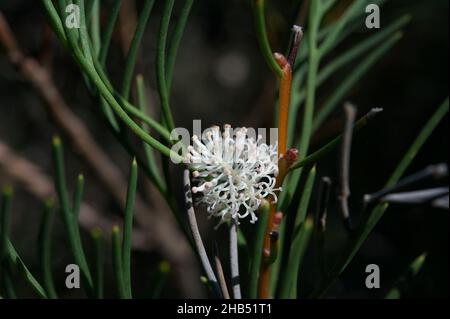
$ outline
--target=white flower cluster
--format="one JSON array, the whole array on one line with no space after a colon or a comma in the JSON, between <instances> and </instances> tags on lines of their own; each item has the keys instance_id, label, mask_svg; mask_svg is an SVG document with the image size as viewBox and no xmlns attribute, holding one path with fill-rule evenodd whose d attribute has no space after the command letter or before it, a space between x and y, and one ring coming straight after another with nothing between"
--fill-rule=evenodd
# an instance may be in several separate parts
<instances>
[{"instance_id":1,"label":"white flower cluster","mask_svg":"<svg viewBox=\"0 0 450 319\"><path fill-rule=\"evenodd\" d=\"M219 127L215 126L205 132L203 140L194 135L192 139L194 144L188 147L187 162L189 163L193 178L197 186L192 187L192 193L203 193L197 203L206 205L208 214L221 218L219 225L232 219L236 222L240 219L250 216L252 224L257 221L256 211L260 205L261 200L271 195L276 202L277 198L276 192L281 189L275 187L278 170L277 145L267 145L261 141L261 136L256 140L252 137L248 137L246 128L237 129L234 139L232 135L232 130L229 125L225 125L222 135Z\"/></svg>"}]
</instances>

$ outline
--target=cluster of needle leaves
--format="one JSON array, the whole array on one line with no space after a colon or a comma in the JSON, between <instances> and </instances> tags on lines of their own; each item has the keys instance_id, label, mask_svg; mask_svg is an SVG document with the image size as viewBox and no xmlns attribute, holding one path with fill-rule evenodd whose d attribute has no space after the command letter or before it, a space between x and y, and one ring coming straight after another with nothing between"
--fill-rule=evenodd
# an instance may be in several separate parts
<instances>
[{"instance_id":1,"label":"cluster of needle leaves","mask_svg":"<svg viewBox=\"0 0 450 319\"><path fill-rule=\"evenodd\" d=\"M185 221L185 209L178 205L170 188L167 166L170 160L163 161L166 167L161 172L154 159L160 155L182 160L180 156L171 150L170 132L176 125L170 108L170 91L177 52L194 0L185 0L175 3L181 6L176 22L170 23L175 0L164 0L156 45L155 73L161 117L156 120L145 113L145 78L134 73L139 49L155 0L143 0L134 33L125 61L121 84L116 88L110 81L106 65L112 34L117 21L121 4L121 0L112 0L104 23L100 25L100 0L41 0L48 22L62 45L71 55L84 77L87 89L97 102L99 112L117 139L133 158L130 171L123 228L113 227L111 242L116 294L119 298L132 298L131 279L131 237L133 221L133 206L137 185L138 165L165 200L190 241L191 235ZM269 297L299 298L298 283L302 281L300 268L311 238L323 238L318 222L309 215L311 194L316 190L317 161L341 143L341 136L336 138L314 152L310 151L311 138L343 101L354 86L402 37L402 29L412 18L406 14L388 23L336 57L332 50L361 26L365 18L365 6L370 3L382 5L384 0L354 1L333 21L325 23L323 18L334 8L335 0L315 0L302 7L306 14L303 37L293 69L290 102L286 126L286 146L298 149L300 156L288 172L276 209L294 221L292 231L288 231L287 218L283 218L278 233L278 256L271 265ZM15 298L14 277L21 276L40 298L58 298L52 274L51 235L53 211L60 211L73 259L80 269L82 287L88 298L104 298L105 242L99 229L91 231L95 254L90 263L85 254L78 224L78 218L84 183L82 174L77 180L74 194L69 196L65 177L62 141L56 136L53 141L53 152L57 206L50 200L44 204L38 244L40 276L33 274L20 257L9 237L9 225L12 190L5 187L1 199L1 234L0 241L1 297ZM311 297L322 297L345 269L388 208L388 204L377 204L364 214L365 218L354 229L339 257L324 267L321 278ZM250 252L250 267L240 267L245 297L258 298L258 279L268 210L261 209L253 240L243 243ZM395 185L406 171L415 156L448 110L447 99L425 124L386 182L386 188ZM252 0L253 13L257 38L263 55L275 77L280 78L281 71L274 58L266 30L264 0ZM80 7L80 28L65 27L66 9L70 3ZM337 74L341 77L339 83L327 96L318 109L316 96L321 87ZM144 157L129 140L129 133L133 133L142 143ZM365 116L355 123L354 134L369 123ZM416 273L425 259L421 256L411 264L411 270ZM394 288L387 297L396 298L401 294ZM160 278L164 277L168 271L167 267L161 267ZM352 69L344 75L338 72L350 65ZM157 298L160 285L156 285L153 296ZM137 97L134 102L131 98L133 87ZM314 249L321 249L320 245L314 245Z\"/></svg>"}]
</instances>

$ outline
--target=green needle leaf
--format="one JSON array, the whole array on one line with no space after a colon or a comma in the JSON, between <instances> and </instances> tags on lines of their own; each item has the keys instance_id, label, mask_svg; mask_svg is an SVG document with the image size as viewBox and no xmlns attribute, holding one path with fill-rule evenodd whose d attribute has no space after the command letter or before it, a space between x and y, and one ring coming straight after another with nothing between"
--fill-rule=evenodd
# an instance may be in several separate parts
<instances>
[{"instance_id":1,"label":"green needle leaf","mask_svg":"<svg viewBox=\"0 0 450 319\"><path fill-rule=\"evenodd\" d=\"M55 186L58 196L64 224L67 234L69 243L76 263L80 268L82 274L82 278L86 286L86 292L90 295L92 292L92 280L91 276L81 243L81 239L79 235L78 226L74 221L75 215L69 205L69 201L67 192L65 174L63 152L61 141L59 137L54 137L53 140L52 146L56 177L55 178Z\"/></svg>"},{"instance_id":2,"label":"green needle leaf","mask_svg":"<svg viewBox=\"0 0 450 319\"><path fill-rule=\"evenodd\" d=\"M102 232L100 228L94 228L91 232L91 237L94 243L95 251L95 275L94 282L95 294L96 298L101 299L103 298L104 294L104 251L103 253L104 248L104 244Z\"/></svg>"},{"instance_id":3,"label":"green needle leaf","mask_svg":"<svg viewBox=\"0 0 450 319\"><path fill-rule=\"evenodd\" d=\"M268 38L265 24L264 7L264 0L252 0L253 4L253 12L255 23L255 27L258 40L262 53L267 63L270 68L279 79L282 75L282 70L276 61L273 55L273 52L270 46Z\"/></svg>"},{"instance_id":4,"label":"green needle leaf","mask_svg":"<svg viewBox=\"0 0 450 319\"><path fill-rule=\"evenodd\" d=\"M259 271L261 263L262 257L264 237L265 232L267 223L268 216L270 208L270 204L266 201L261 203L261 205L259 209L260 213L258 217L257 227L255 237L253 251L253 255L251 263L251 267L249 285L249 298L253 299L257 298L258 285Z\"/></svg>"},{"instance_id":5,"label":"green needle leaf","mask_svg":"<svg viewBox=\"0 0 450 319\"><path fill-rule=\"evenodd\" d=\"M166 0L164 4L163 11L163 15L161 20L159 33L157 41L156 70L156 79L159 96L162 110L162 114L165 122L169 130L172 131L175 127L174 123L170 109L169 102L169 95L166 77L166 47L167 37L170 20L171 15L174 4L174 0Z\"/></svg>"},{"instance_id":6,"label":"green needle leaf","mask_svg":"<svg viewBox=\"0 0 450 319\"><path fill-rule=\"evenodd\" d=\"M404 286L408 283L408 280L413 279L420 271L426 259L427 253L423 253L413 260L409 266L405 274L397 280L393 288L392 287L386 295L385 299L400 299L402 295L402 291L404 290Z\"/></svg>"},{"instance_id":7,"label":"green needle leaf","mask_svg":"<svg viewBox=\"0 0 450 319\"><path fill-rule=\"evenodd\" d=\"M134 35L130 45L125 64L125 69L123 75L123 79L121 93L122 97L127 100L129 99L131 85L139 47L153 6L155 0L146 0L141 10L138 20Z\"/></svg>"},{"instance_id":8,"label":"green needle leaf","mask_svg":"<svg viewBox=\"0 0 450 319\"><path fill-rule=\"evenodd\" d=\"M123 272L122 261L122 256L120 240L120 231L118 227L114 226L112 230L112 244L113 260L113 264L114 274L117 288L118 298L125 299L127 295L126 294Z\"/></svg>"},{"instance_id":9,"label":"green needle leaf","mask_svg":"<svg viewBox=\"0 0 450 319\"><path fill-rule=\"evenodd\" d=\"M295 298L297 295L297 286L299 269L302 261L302 257L308 244L312 229L312 218L305 222L305 220L314 184L316 173L316 169L314 166L309 172L297 211L294 227L294 235L290 246L288 262L284 275L284 279L281 288L281 298Z\"/></svg>"},{"instance_id":10,"label":"green needle leaf","mask_svg":"<svg viewBox=\"0 0 450 319\"><path fill-rule=\"evenodd\" d=\"M11 242L8 239L7 247L10 259L12 263L16 266L18 270L21 275L34 291L39 297L44 299L48 298L43 287L39 283L36 279L31 273L22 260L18 255L18 254Z\"/></svg>"},{"instance_id":11,"label":"green needle leaf","mask_svg":"<svg viewBox=\"0 0 450 319\"><path fill-rule=\"evenodd\" d=\"M170 92L171 84L173 75L173 71L175 63L177 53L186 24L188 19L191 8L193 4L193 0L185 0L184 6L181 10L179 17L175 25L169 46L167 57L166 68L166 78L168 91Z\"/></svg>"},{"instance_id":12,"label":"green needle leaf","mask_svg":"<svg viewBox=\"0 0 450 319\"><path fill-rule=\"evenodd\" d=\"M124 282L124 286L127 298L132 299L131 278L131 240L133 224L133 209L137 185L138 167L136 160L137 159L133 159L131 167L126 202L124 221L124 230L122 248L123 257L122 258L123 272Z\"/></svg>"},{"instance_id":13,"label":"green needle leaf","mask_svg":"<svg viewBox=\"0 0 450 319\"><path fill-rule=\"evenodd\" d=\"M105 64L107 55L110 44L111 38L120 10L121 0L113 0L112 4L108 13L106 22L102 37L101 47L99 55L99 60L102 66L106 65Z\"/></svg>"}]
</instances>

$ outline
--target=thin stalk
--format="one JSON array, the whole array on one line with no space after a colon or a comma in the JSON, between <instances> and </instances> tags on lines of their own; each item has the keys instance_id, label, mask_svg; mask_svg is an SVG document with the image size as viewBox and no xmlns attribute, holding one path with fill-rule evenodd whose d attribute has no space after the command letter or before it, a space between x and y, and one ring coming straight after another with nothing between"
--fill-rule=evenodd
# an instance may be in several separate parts
<instances>
[{"instance_id":1,"label":"thin stalk","mask_svg":"<svg viewBox=\"0 0 450 319\"><path fill-rule=\"evenodd\" d=\"M60 41L66 49L68 46L67 39L65 33L63 25L57 11L54 6L52 0L41 0L42 5L43 4L47 17L49 23L52 28Z\"/></svg>"},{"instance_id":2,"label":"thin stalk","mask_svg":"<svg viewBox=\"0 0 450 319\"><path fill-rule=\"evenodd\" d=\"M87 24L85 10L85 1L83 0L74 0L74 3L79 6L80 12L80 26L78 36L79 41L80 40L81 44L81 48L85 57L87 62L92 65L93 65L93 58L90 44L89 37L87 30Z\"/></svg>"},{"instance_id":3,"label":"thin stalk","mask_svg":"<svg viewBox=\"0 0 450 319\"><path fill-rule=\"evenodd\" d=\"M269 279L269 298L273 298L275 295L281 278L280 274L282 269L282 258L277 258L274 262L271 267L271 275ZM285 237L286 231L286 224L287 218L284 218L280 226L279 231L279 237L278 241L279 243L279 247L278 252L279 256L283 256L285 248L286 236Z\"/></svg>"},{"instance_id":4,"label":"thin stalk","mask_svg":"<svg viewBox=\"0 0 450 319\"><path fill-rule=\"evenodd\" d=\"M104 296L104 242L102 232L100 228L96 228L91 231L91 237L94 243L95 255L95 261L94 259L95 268L94 285L95 297L98 299L102 299Z\"/></svg>"},{"instance_id":5,"label":"thin stalk","mask_svg":"<svg viewBox=\"0 0 450 319\"><path fill-rule=\"evenodd\" d=\"M120 99L121 104L123 109L143 122L156 131L163 139L169 143L173 143L170 137L170 132L166 128L150 117L145 114L143 109L140 110L126 101L121 98ZM138 106L145 105L145 98L144 94L143 81L142 82L138 80L138 86L140 86L138 96Z\"/></svg>"},{"instance_id":6,"label":"thin stalk","mask_svg":"<svg viewBox=\"0 0 450 319\"><path fill-rule=\"evenodd\" d=\"M281 298L287 298L292 299L299 298L299 294L297 288L299 273L303 258L308 247L310 239L312 234L313 228L313 222L312 218L308 217L305 222L300 225L295 231L294 235L292 239L292 246L297 248L292 251L292 255L290 255L293 266L289 273L293 276L287 279L285 288L281 290Z\"/></svg>"},{"instance_id":7,"label":"thin stalk","mask_svg":"<svg viewBox=\"0 0 450 319\"><path fill-rule=\"evenodd\" d=\"M295 61L299 45L303 35L302 28L294 25L293 30L293 39L289 50L288 61L283 55L276 53L274 55L276 61L282 70L282 74L280 79L279 92L278 125L278 163L279 173L276 179L276 187L278 188L282 186L288 167L292 163L289 158L293 156L297 157L297 152L292 150L286 153L287 132L290 96L290 92L292 83L292 68ZM274 218L276 209L273 198L270 198L271 206L267 220L266 233L265 233L263 250L276 259L276 255L272 254L272 245L278 251L278 239L275 243L271 240L271 236L274 225ZM258 288L260 298L268 298L270 278L270 265L274 260L269 264L263 261L261 267Z\"/></svg>"},{"instance_id":8,"label":"thin stalk","mask_svg":"<svg viewBox=\"0 0 450 319\"><path fill-rule=\"evenodd\" d=\"M385 299L400 299L404 293L409 280L412 280L419 273L423 266L426 260L427 255L428 254L424 252L412 261L405 273L401 277L397 279L394 285L388 292L385 297Z\"/></svg>"},{"instance_id":9,"label":"thin stalk","mask_svg":"<svg viewBox=\"0 0 450 319\"><path fill-rule=\"evenodd\" d=\"M160 175L159 171L153 151L148 144L143 143L143 146L148 166L157 183L164 187L165 187L164 183ZM145 114L145 109L146 103L145 92L144 79L142 75L138 75L136 78L136 84L137 102L139 109L141 113ZM150 129L144 121L141 126L144 130L148 131ZM170 142L170 135L167 130L169 140ZM161 130L162 129L166 131L164 127L161 126Z\"/></svg>"},{"instance_id":10,"label":"thin stalk","mask_svg":"<svg viewBox=\"0 0 450 319\"><path fill-rule=\"evenodd\" d=\"M119 227L115 226L112 229L112 244L113 260L112 260L115 279L117 290L118 297L122 299L126 299L127 295L124 281L122 261L122 256L120 240L120 232Z\"/></svg>"},{"instance_id":11,"label":"thin stalk","mask_svg":"<svg viewBox=\"0 0 450 319\"><path fill-rule=\"evenodd\" d=\"M13 265L16 266L20 274L38 296L43 299L47 299L48 297L45 290L32 274L19 256L16 250L8 238L7 246L7 250L9 255L9 258Z\"/></svg>"},{"instance_id":12,"label":"thin stalk","mask_svg":"<svg viewBox=\"0 0 450 319\"><path fill-rule=\"evenodd\" d=\"M100 0L92 0L87 3L91 5L91 14L87 14L87 19L89 20L90 30L90 34L92 41L93 48L96 56L99 54L101 45L100 26Z\"/></svg>"},{"instance_id":13,"label":"thin stalk","mask_svg":"<svg viewBox=\"0 0 450 319\"><path fill-rule=\"evenodd\" d=\"M133 224L133 209L137 185L138 167L136 160L137 159L133 159L131 166L130 176L129 178L124 220L123 240L122 247L122 258L123 272L124 282L126 297L130 299L132 298L131 280L131 240Z\"/></svg>"},{"instance_id":14,"label":"thin stalk","mask_svg":"<svg viewBox=\"0 0 450 319\"><path fill-rule=\"evenodd\" d=\"M340 208L343 220L348 230L352 228L351 222L351 218L349 209L348 204L348 198L350 195L350 160L351 150L353 131L353 125L356 114L356 108L349 103L344 104L345 121L343 137L341 147L340 172L340 191L338 195L338 200L340 204Z\"/></svg>"},{"instance_id":15,"label":"thin stalk","mask_svg":"<svg viewBox=\"0 0 450 319\"><path fill-rule=\"evenodd\" d=\"M136 63L138 50L152 9L155 0L145 0L139 16L134 35L130 45L125 64L125 66L122 78L121 94L124 99L128 100L129 98L134 69Z\"/></svg>"},{"instance_id":16,"label":"thin stalk","mask_svg":"<svg viewBox=\"0 0 450 319\"><path fill-rule=\"evenodd\" d=\"M193 4L193 0L185 0L184 5L181 10L179 17L175 25L168 49L166 65L166 75L167 89L169 93L170 91L173 75L173 71L175 63L177 53L182 37L189 15L191 8Z\"/></svg>"},{"instance_id":17,"label":"thin stalk","mask_svg":"<svg viewBox=\"0 0 450 319\"><path fill-rule=\"evenodd\" d=\"M69 205L65 178L63 152L61 141L58 137L54 137L52 145L56 177L55 180L55 187L57 191L61 209L64 225L67 233L68 239L75 261L80 268L83 280L86 286L86 290L89 295L92 291L92 280L84 252L82 248L81 241L79 234L76 230L76 226L74 222L74 215Z\"/></svg>"},{"instance_id":18,"label":"thin stalk","mask_svg":"<svg viewBox=\"0 0 450 319\"><path fill-rule=\"evenodd\" d=\"M120 10L121 0L113 0L112 4L108 13L106 22L105 27L102 34L102 38L101 47L99 55L99 60L102 66L105 66L107 54L109 49L111 38Z\"/></svg>"},{"instance_id":19,"label":"thin stalk","mask_svg":"<svg viewBox=\"0 0 450 319\"><path fill-rule=\"evenodd\" d=\"M310 4L309 18L311 22L309 27L310 29L308 41L310 54L309 56L308 71L306 87L307 93L304 113L303 126L299 148L299 155L303 157L307 156L312 130L312 124L315 101L315 93L317 74L320 58L318 54L316 45L317 37L317 33L319 28L320 20L321 1L312 1Z\"/></svg>"},{"instance_id":20,"label":"thin stalk","mask_svg":"<svg viewBox=\"0 0 450 319\"><path fill-rule=\"evenodd\" d=\"M257 226L254 243L252 260L251 263L251 267L249 285L249 298L253 299L257 298L258 285L259 269L261 264L263 251L264 237L270 206L269 202L265 201L261 203L259 210L260 214L259 214Z\"/></svg>"},{"instance_id":21,"label":"thin stalk","mask_svg":"<svg viewBox=\"0 0 450 319\"><path fill-rule=\"evenodd\" d=\"M430 202L441 197L446 196L448 197L449 193L449 187L435 187L437 188L432 188L413 191L408 192L394 193L385 196L379 201L386 203L409 204L420 204Z\"/></svg>"},{"instance_id":22,"label":"thin stalk","mask_svg":"<svg viewBox=\"0 0 450 319\"><path fill-rule=\"evenodd\" d=\"M169 130L172 131L175 127L169 103L169 95L166 77L166 47L167 37L170 20L171 15L174 3L174 0L168 0L164 2L163 15L161 20L159 34L157 42L156 69L157 86L161 105L163 118Z\"/></svg>"},{"instance_id":23,"label":"thin stalk","mask_svg":"<svg viewBox=\"0 0 450 319\"><path fill-rule=\"evenodd\" d=\"M280 298L295 298L297 294L298 274L301 263L301 257L306 249L308 243L310 231L312 224L312 219L307 226L305 221L310 200L314 184L316 172L316 168L314 166L309 172L297 211L294 226L294 235L290 246L288 262L286 267L280 292L281 293Z\"/></svg>"},{"instance_id":24,"label":"thin stalk","mask_svg":"<svg viewBox=\"0 0 450 319\"><path fill-rule=\"evenodd\" d=\"M78 221L83 192L84 190L84 176L80 173L77 178L77 181L74 193L73 198L72 210L74 218L74 225L78 225Z\"/></svg>"},{"instance_id":25,"label":"thin stalk","mask_svg":"<svg viewBox=\"0 0 450 319\"><path fill-rule=\"evenodd\" d=\"M185 200L187 209L187 213L189 221L189 225L191 230L196 247L202 263L202 265L207 276L210 284L213 291L217 296L221 296L221 292L217 280L210 262L207 255L201 236L199 231L194 209L192 199L191 185L190 178L190 173L188 168L186 167L183 174L184 180Z\"/></svg>"},{"instance_id":26,"label":"thin stalk","mask_svg":"<svg viewBox=\"0 0 450 319\"><path fill-rule=\"evenodd\" d=\"M301 137L299 145L299 155L304 158L307 155L312 131L312 125L315 101L315 93L317 74L320 61L320 56L317 49L317 39L321 16L321 1L311 1L309 4L308 46L309 54L308 69L306 87L306 101L304 110ZM301 170L298 170L287 179L288 186L285 187L279 198L277 208L282 211L285 209L300 179L301 175ZM285 232L279 234L280 241L284 243ZM278 265L276 267L279 269L281 261L277 261Z\"/></svg>"},{"instance_id":27,"label":"thin stalk","mask_svg":"<svg viewBox=\"0 0 450 319\"><path fill-rule=\"evenodd\" d=\"M219 282L219 283L224 299L230 299L230 296L226 282L224 273L221 261L219 255L217 244L218 243L214 242L214 258L216 271Z\"/></svg>"},{"instance_id":28,"label":"thin stalk","mask_svg":"<svg viewBox=\"0 0 450 319\"><path fill-rule=\"evenodd\" d=\"M158 268L158 274L156 278L155 279L156 282L153 288L153 290L151 296L152 299L156 299L160 298L163 289L166 282L167 282L167 278L170 271L170 265L167 261L163 261L159 263Z\"/></svg>"},{"instance_id":29,"label":"thin stalk","mask_svg":"<svg viewBox=\"0 0 450 319\"><path fill-rule=\"evenodd\" d=\"M264 0L253 0L253 12L255 23L255 27L258 41L263 55L267 63L270 68L278 78L282 78L282 69L274 58L269 42L268 38L265 24L264 9Z\"/></svg>"},{"instance_id":30,"label":"thin stalk","mask_svg":"<svg viewBox=\"0 0 450 319\"><path fill-rule=\"evenodd\" d=\"M282 69L282 75L280 79L279 91L278 124L278 158L284 155L286 151L287 131L287 124L289 108L290 94L292 78L292 73L291 64L287 61L285 57L280 54L275 54L275 58Z\"/></svg>"},{"instance_id":31,"label":"thin stalk","mask_svg":"<svg viewBox=\"0 0 450 319\"><path fill-rule=\"evenodd\" d=\"M330 196L331 188L332 183L329 177L326 176L321 178L319 186L317 202L317 207L315 215L314 240L314 249L317 268L321 279L325 276L326 269L325 266L325 257L324 253L325 237L327 218L327 210Z\"/></svg>"},{"instance_id":32,"label":"thin stalk","mask_svg":"<svg viewBox=\"0 0 450 319\"><path fill-rule=\"evenodd\" d=\"M442 164L431 165L420 171L401 179L400 181L391 187L388 188L384 188L381 190L371 194L366 194L364 197L364 201L366 205L370 203L378 201L387 195L396 192L398 192L417 183L422 182L429 179L440 179L448 176L448 168L446 163L440 163Z\"/></svg>"},{"instance_id":33,"label":"thin stalk","mask_svg":"<svg viewBox=\"0 0 450 319\"><path fill-rule=\"evenodd\" d=\"M233 296L234 299L242 299L241 292L240 284L239 267L238 255L237 232L237 226L236 222L232 221L230 228L230 257L231 273L231 277Z\"/></svg>"},{"instance_id":34,"label":"thin stalk","mask_svg":"<svg viewBox=\"0 0 450 319\"><path fill-rule=\"evenodd\" d=\"M312 127L315 99L315 92L318 68L319 67L320 59L317 48L317 36L320 23L320 19L321 1L312 1L309 6L309 28L308 39L309 57L307 78L306 87L306 100L304 110L301 136L299 144L299 153L302 158L306 157L308 152L312 131ZM297 171L290 177L288 185L281 194L281 196L278 207L284 208L284 206L292 194L301 177L301 171Z\"/></svg>"}]
</instances>

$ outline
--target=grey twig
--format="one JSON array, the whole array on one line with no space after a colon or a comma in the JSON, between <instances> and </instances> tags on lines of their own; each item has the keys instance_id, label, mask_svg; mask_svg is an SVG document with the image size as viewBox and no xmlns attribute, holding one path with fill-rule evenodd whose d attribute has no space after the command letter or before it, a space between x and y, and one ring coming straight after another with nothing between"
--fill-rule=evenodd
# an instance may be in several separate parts
<instances>
[{"instance_id":1,"label":"grey twig","mask_svg":"<svg viewBox=\"0 0 450 319\"><path fill-rule=\"evenodd\" d=\"M326 176L321 178L319 185L317 205L316 218L315 226L314 231L315 241L314 239L315 248L316 260L319 271L322 277L326 273L325 264L325 256L324 252L325 238L326 223L327 215L327 209L329 198L331 191L331 179Z\"/></svg>"},{"instance_id":2,"label":"grey twig","mask_svg":"<svg viewBox=\"0 0 450 319\"><path fill-rule=\"evenodd\" d=\"M238 248L237 235L237 223L234 221L232 221L230 229L230 254L231 274L231 278L233 294L234 299L241 299L240 279L239 274Z\"/></svg>"},{"instance_id":3,"label":"grey twig","mask_svg":"<svg viewBox=\"0 0 450 319\"><path fill-rule=\"evenodd\" d=\"M321 232L325 232L326 227L327 209L328 204L329 200L329 196L331 191L331 178L325 176L320 179L318 194L317 207L316 219L317 218L316 224L317 230Z\"/></svg>"},{"instance_id":4,"label":"grey twig","mask_svg":"<svg viewBox=\"0 0 450 319\"><path fill-rule=\"evenodd\" d=\"M218 243L214 242L214 255L216 270L220 286L224 299L230 299L230 295L228 289L225 278L221 261L219 256L217 244Z\"/></svg>"},{"instance_id":5,"label":"grey twig","mask_svg":"<svg viewBox=\"0 0 450 319\"><path fill-rule=\"evenodd\" d=\"M379 191L372 194L366 194L364 197L364 201L365 205L378 201L387 195L404 189L416 183L429 179L439 179L448 176L448 169L447 164L443 163L439 163L441 164L431 165L422 170L418 172L408 176L402 179L395 185L391 187L385 188Z\"/></svg>"},{"instance_id":6,"label":"grey twig","mask_svg":"<svg viewBox=\"0 0 450 319\"><path fill-rule=\"evenodd\" d=\"M349 177L351 145L352 141L353 129L353 124L356 114L356 108L351 104L347 102L344 106L345 118L345 124L342 142L341 152L340 169L340 191L338 197L340 204L341 212L346 226L349 230L352 228L350 215L348 205L348 198L350 194Z\"/></svg>"},{"instance_id":7,"label":"grey twig","mask_svg":"<svg viewBox=\"0 0 450 319\"><path fill-rule=\"evenodd\" d=\"M421 190L406 192L396 193L392 193L385 196L381 199L381 202L393 203L404 204L420 204L432 201L441 197L449 194L449 187L439 187L437 188L425 189Z\"/></svg>"},{"instance_id":8,"label":"grey twig","mask_svg":"<svg viewBox=\"0 0 450 319\"><path fill-rule=\"evenodd\" d=\"M292 28L292 38L290 47L288 55L288 62L291 66L292 68L294 67L295 61L300 43L303 36L303 31L301 26L295 25Z\"/></svg>"},{"instance_id":9,"label":"grey twig","mask_svg":"<svg viewBox=\"0 0 450 319\"><path fill-rule=\"evenodd\" d=\"M183 174L184 181L185 201L186 205L189 224L193 237L196 248L201 260L202 265L204 269L211 286L214 292L219 296L221 296L220 287L219 289L218 283L210 262L207 255L200 233L197 222L194 209L192 197L190 175L189 169L186 167Z\"/></svg>"}]
</instances>

